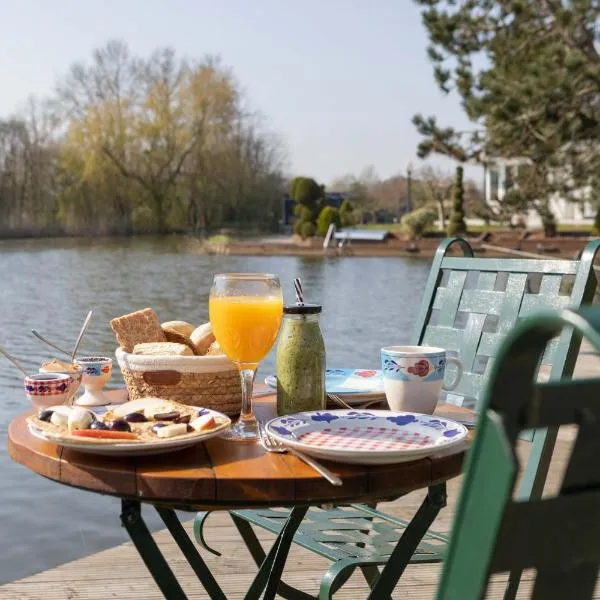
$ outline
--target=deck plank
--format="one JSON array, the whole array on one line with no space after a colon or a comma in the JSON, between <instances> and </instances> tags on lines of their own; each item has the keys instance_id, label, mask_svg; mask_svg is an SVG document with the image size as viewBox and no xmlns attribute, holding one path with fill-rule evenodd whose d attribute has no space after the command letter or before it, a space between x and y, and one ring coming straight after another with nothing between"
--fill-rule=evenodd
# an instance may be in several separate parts
<instances>
[{"instance_id":1,"label":"deck plank","mask_svg":"<svg viewBox=\"0 0 600 600\"><path fill-rule=\"evenodd\" d=\"M115 598L126 600L162 600L162 596L132 545L127 543L8 584L0 586L0 600L106 600ZM237 532L226 513L216 513L210 516L206 528L206 542L218 550L226 550L226 556L218 557L202 551L202 555L231 600L242 597L256 571L255 567ZM284 576L285 581L312 593L316 593L322 576L330 563L299 547L293 547ZM416 565L408 568L393 596L394 600L429 600L434 598L440 565ZM191 600L208 599L179 550L166 531L159 531L155 537ZM554 455L545 494L552 494L559 485L573 440L573 429L562 427ZM434 526L437 531L448 531L451 525L462 478L457 478L449 482L449 506L441 512ZM397 501L380 505L383 510L404 517L410 517L421 502L423 495L422 491L412 493ZM576 377L600 374L600 358L584 345L577 366ZM335 596L336 600L351 600L366 597L367 587L362 578L355 574ZM486 597L494 600L502 598L504 577L496 577ZM517 598L529 598L532 575L526 573ZM519 449L520 458L526 459L529 448L527 442L521 442ZM268 544L274 537L260 529L258 536ZM600 584L593 597L600 600ZM184 525L191 535L191 520Z\"/></svg>"}]
</instances>

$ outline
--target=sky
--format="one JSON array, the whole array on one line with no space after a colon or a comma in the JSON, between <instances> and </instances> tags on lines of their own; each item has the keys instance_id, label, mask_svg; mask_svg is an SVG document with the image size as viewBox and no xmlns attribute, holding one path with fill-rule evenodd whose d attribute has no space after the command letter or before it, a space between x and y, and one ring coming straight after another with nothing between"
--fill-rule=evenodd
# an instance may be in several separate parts
<instances>
[{"instance_id":1,"label":"sky","mask_svg":"<svg viewBox=\"0 0 600 600\"><path fill-rule=\"evenodd\" d=\"M410 0L198 0L0 0L0 118L18 112L30 95L42 98L51 94L56 83L73 62L89 60L92 50L115 38L125 41L133 53L148 56L156 47L171 46L182 56L200 58L206 54L216 54L233 70L252 107L264 115L270 128L280 136L286 149L288 175L309 175L326 184L343 174L358 174L371 164L382 179L405 171L409 161L417 168L424 163L415 156L419 137L410 119L417 112L438 117L439 124L469 128L456 98L444 96L434 83L433 70L426 53L427 38L418 7ZM429 159L429 163L449 171L455 165L442 157ZM467 175L480 179L479 168L467 168Z\"/></svg>"}]
</instances>

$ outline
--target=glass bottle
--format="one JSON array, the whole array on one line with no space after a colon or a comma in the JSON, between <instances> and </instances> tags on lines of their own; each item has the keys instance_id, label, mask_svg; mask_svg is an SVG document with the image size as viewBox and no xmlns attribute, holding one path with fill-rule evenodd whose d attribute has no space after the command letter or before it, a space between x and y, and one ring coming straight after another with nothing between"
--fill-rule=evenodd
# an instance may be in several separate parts
<instances>
[{"instance_id":1,"label":"glass bottle","mask_svg":"<svg viewBox=\"0 0 600 600\"><path fill-rule=\"evenodd\" d=\"M301 411L320 410L325 409L325 348L319 322L322 306L313 304L298 304L285 306L276 354L277 398L277 415L283 415Z\"/></svg>"}]
</instances>

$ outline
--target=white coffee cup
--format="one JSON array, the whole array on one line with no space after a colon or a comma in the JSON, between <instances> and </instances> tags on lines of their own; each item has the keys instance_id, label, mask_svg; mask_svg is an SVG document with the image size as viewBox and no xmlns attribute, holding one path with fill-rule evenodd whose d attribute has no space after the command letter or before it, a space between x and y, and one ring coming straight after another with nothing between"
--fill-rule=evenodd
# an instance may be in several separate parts
<instances>
[{"instance_id":1,"label":"white coffee cup","mask_svg":"<svg viewBox=\"0 0 600 600\"><path fill-rule=\"evenodd\" d=\"M452 390L456 388L462 376L463 368L462 362L456 358L447 356L447 351L441 348L424 346L389 346L381 348L381 356L382 374L385 393L390 409L394 411L405 411L432 414L435 409L443 386L448 390ZM444 382L445 367L448 362L456 365L457 369L455 380L449 384Z\"/></svg>"}]
</instances>

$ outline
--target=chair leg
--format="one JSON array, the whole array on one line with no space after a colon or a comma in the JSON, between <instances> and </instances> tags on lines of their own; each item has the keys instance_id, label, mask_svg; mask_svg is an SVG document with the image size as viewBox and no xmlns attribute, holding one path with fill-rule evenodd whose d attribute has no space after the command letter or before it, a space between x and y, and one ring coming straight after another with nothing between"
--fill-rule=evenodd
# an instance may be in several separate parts
<instances>
[{"instance_id":1,"label":"chair leg","mask_svg":"<svg viewBox=\"0 0 600 600\"><path fill-rule=\"evenodd\" d=\"M377 566L361 566L360 569L362 573L370 588L373 588L378 580L381 574Z\"/></svg>"},{"instance_id":2,"label":"chair leg","mask_svg":"<svg viewBox=\"0 0 600 600\"><path fill-rule=\"evenodd\" d=\"M356 567L355 563L346 559L342 559L333 564L324 575L321 581L318 600L332 600L333 594L339 590L346 582L353 573Z\"/></svg>"},{"instance_id":3,"label":"chair leg","mask_svg":"<svg viewBox=\"0 0 600 600\"><path fill-rule=\"evenodd\" d=\"M427 495L417 512L405 530L389 558L378 580L368 596L368 600L380 600L391 597L393 591L410 560L441 509L446 505L446 486L444 482L430 487Z\"/></svg>"}]
</instances>

